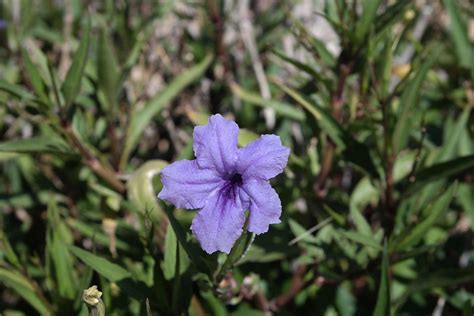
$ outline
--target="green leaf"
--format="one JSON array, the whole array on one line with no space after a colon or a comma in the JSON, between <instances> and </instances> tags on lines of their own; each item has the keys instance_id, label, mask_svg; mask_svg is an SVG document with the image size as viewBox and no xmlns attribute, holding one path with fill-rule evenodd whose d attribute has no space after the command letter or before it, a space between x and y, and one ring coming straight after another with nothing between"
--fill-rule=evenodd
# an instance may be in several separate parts
<instances>
[{"instance_id":1,"label":"green leaf","mask_svg":"<svg viewBox=\"0 0 474 316\"><path fill-rule=\"evenodd\" d=\"M471 113L472 107L468 106L456 120L455 125L450 129L445 128L448 132L444 138L443 145L440 151L439 155L437 155L436 161L440 162L446 159L452 158L455 154L455 150L461 139L462 134L466 127L468 129L469 118Z\"/></svg>"},{"instance_id":2,"label":"green leaf","mask_svg":"<svg viewBox=\"0 0 474 316\"><path fill-rule=\"evenodd\" d=\"M423 214L430 214L424 220L419 223L414 227L408 227L404 233L400 234L400 237L395 239L392 244L395 250L406 250L410 247L414 245L424 238L429 229L438 222L445 213L446 212L455 192L457 187L457 183L456 183L452 185L451 184L450 188L430 205L428 206L426 210Z\"/></svg>"},{"instance_id":3,"label":"green leaf","mask_svg":"<svg viewBox=\"0 0 474 316\"><path fill-rule=\"evenodd\" d=\"M7 142L0 143L0 152L30 153L37 153L39 152L44 153L61 154L72 155L71 148L65 142L57 138L45 137L32 137L34 138L14 140Z\"/></svg>"},{"instance_id":4,"label":"green leaf","mask_svg":"<svg viewBox=\"0 0 474 316\"><path fill-rule=\"evenodd\" d=\"M28 78L32 85L33 89L40 100L46 104L51 104L46 92L45 85L38 70L36 65L30 60L29 53L24 49L22 49L22 59L25 65L26 71L28 75Z\"/></svg>"},{"instance_id":5,"label":"green leaf","mask_svg":"<svg viewBox=\"0 0 474 316\"><path fill-rule=\"evenodd\" d=\"M345 148L344 137L344 132L342 128L334 118L324 109L310 101L304 96L297 91L289 87L281 82L277 80L272 80L275 84L301 106L312 115L322 128L336 144L338 146L344 149Z\"/></svg>"},{"instance_id":6,"label":"green leaf","mask_svg":"<svg viewBox=\"0 0 474 316\"><path fill-rule=\"evenodd\" d=\"M412 194L422 188L428 183L443 179L447 179L449 177L458 175L466 172L474 167L474 154L469 156L461 157L448 161L433 165L429 167L420 170L414 175L415 181L411 186L406 190L407 194ZM407 182L411 179L406 179Z\"/></svg>"},{"instance_id":7,"label":"green leaf","mask_svg":"<svg viewBox=\"0 0 474 316\"><path fill-rule=\"evenodd\" d=\"M422 292L438 288L451 287L459 286L460 284L469 283L474 281L474 267L469 267L464 269L444 269L435 271L425 275L421 275L406 288L403 293L395 302L395 308L399 308L409 297L416 293Z\"/></svg>"},{"instance_id":8,"label":"green leaf","mask_svg":"<svg viewBox=\"0 0 474 316\"><path fill-rule=\"evenodd\" d=\"M17 269L21 269L21 264L19 259L17 255L13 249L6 235L3 230L0 230L0 252L1 256L5 256L9 263L16 267Z\"/></svg>"},{"instance_id":9,"label":"green leaf","mask_svg":"<svg viewBox=\"0 0 474 316\"><path fill-rule=\"evenodd\" d=\"M373 177L379 176L370 154L368 147L351 136L332 116L332 115L320 106L309 100L304 96L295 90L287 86L278 80L272 80L275 84L292 98L300 105L311 114L320 125L321 129L324 130L338 147L343 150L343 154L345 159L364 170Z\"/></svg>"},{"instance_id":10,"label":"green leaf","mask_svg":"<svg viewBox=\"0 0 474 316\"><path fill-rule=\"evenodd\" d=\"M315 55L321 59L321 63L329 67L332 67L336 65L337 61L333 54L328 50L323 42L308 32L306 26L300 21L295 19L293 21L299 32L296 36L300 41L306 42L308 47L313 53Z\"/></svg>"},{"instance_id":11,"label":"green leaf","mask_svg":"<svg viewBox=\"0 0 474 316\"><path fill-rule=\"evenodd\" d=\"M82 79L88 55L90 39L90 35L91 23L89 17L86 24L86 28L83 32L83 37L80 43L79 47L75 53L73 61L67 73L66 77L62 86L62 90L65 100L65 104L67 108L76 98L80 91Z\"/></svg>"},{"instance_id":12,"label":"green leaf","mask_svg":"<svg viewBox=\"0 0 474 316\"><path fill-rule=\"evenodd\" d=\"M74 268L72 258L67 247L71 244L71 235L64 223L61 221L54 196L52 197L48 206L48 221L47 244L47 250L52 260L54 267L53 272L56 277L56 283L59 294L62 298L73 300L78 290L75 286L77 283L74 274Z\"/></svg>"},{"instance_id":13,"label":"green leaf","mask_svg":"<svg viewBox=\"0 0 474 316\"><path fill-rule=\"evenodd\" d=\"M303 112L291 105L281 102L270 99L266 99L257 94L250 92L245 90L236 83L232 83L230 87L234 95L235 95L244 101L252 105L258 106L264 108L270 108L274 110L276 114L292 119L299 121L302 121L306 118Z\"/></svg>"},{"instance_id":14,"label":"green leaf","mask_svg":"<svg viewBox=\"0 0 474 316\"><path fill-rule=\"evenodd\" d=\"M4 80L0 79L0 91L3 91L15 97L24 101L34 102L35 98L32 94L22 87L23 86L13 84Z\"/></svg>"},{"instance_id":15,"label":"green leaf","mask_svg":"<svg viewBox=\"0 0 474 316\"><path fill-rule=\"evenodd\" d=\"M474 47L470 44L468 33L468 29L467 25L463 19L457 5L455 0L443 0L443 2L449 17L449 31L452 39L454 43L454 47L456 51L461 66L467 68L471 68L472 66L473 59L472 59Z\"/></svg>"},{"instance_id":16,"label":"green leaf","mask_svg":"<svg viewBox=\"0 0 474 316\"><path fill-rule=\"evenodd\" d=\"M389 259L387 245L385 241L383 249L383 253L381 269L381 274L378 294L377 297L377 301L373 315L376 316L388 316L391 314L390 307L391 302L390 301L390 288L389 273L390 275L389 266Z\"/></svg>"},{"instance_id":17,"label":"green leaf","mask_svg":"<svg viewBox=\"0 0 474 316\"><path fill-rule=\"evenodd\" d=\"M197 249L187 241L186 233L181 225L173 214L172 210L165 208L165 211L172 227L180 244L184 249L189 258L198 269L199 271L211 276L211 272L209 267L205 261L201 257Z\"/></svg>"},{"instance_id":18,"label":"green leaf","mask_svg":"<svg viewBox=\"0 0 474 316\"><path fill-rule=\"evenodd\" d=\"M433 65L442 51L438 48L431 52L422 65L412 80L408 83L403 92L400 99L400 107L397 116L397 121L392 139L393 149L395 153L397 153L404 148L408 141L410 133L413 129L413 112L418 108L421 86L429 70Z\"/></svg>"},{"instance_id":19,"label":"green leaf","mask_svg":"<svg viewBox=\"0 0 474 316\"><path fill-rule=\"evenodd\" d=\"M316 80L315 84L319 83L319 82L323 83L326 87L329 87L330 81L321 76L320 71L314 69L311 65L300 62L300 61L290 57L281 52L277 50L272 50L273 54L285 61L291 64L295 67L305 72L311 76L313 81Z\"/></svg>"},{"instance_id":20,"label":"green leaf","mask_svg":"<svg viewBox=\"0 0 474 316\"><path fill-rule=\"evenodd\" d=\"M109 261L106 259L74 246L73 245L70 249L72 253L85 263L87 265L93 269L98 273L107 279L111 282L117 282L124 279L132 277L131 276L130 272L118 265Z\"/></svg>"},{"instance_id":21,"label":"green leaf","mask_svg":"<svg viewBox=\"0 0 474 316\"><path fill-rule=\"evenodd\" d=\"M99 37L97 57L97 66L98 82L99 88L104 95L106 102L107 110L113 112L116 105L117 90L120 77L120 69L116 58L116 54L113 47L107 31L106 32L105 28L101 30Z\"/></svg>"},{"instance_id":22,"label":"green leaf","mask_svg":"<svg viewBox=\"0 0 474 316\"><path fill-rule=\"evenodd\" d=\"M99 225L92 225L89 223L85 223L70 217L66 219L66 224L74 230L75 230L82 235L89 238L93 239L95 243L107 247L110 245L110 238L104 233ZM133 245L121 239L117 239L116 244L116 249L124 251L128 253L133 252Z\"/></svg>"},{"instance_id":23,"label":"green leaf","mask_svg":"<svg viewBox=\"0 0 474 316\"><path fill-rule=\"evenodd\" d=\"M380 35L395 23L400 20L403 14L408 6L414 2L410 0L398 0L391 5L387 8L379 15L375 19L375 30L374 32L376 36Z\"/></svg>"},{"instance_id":24,"label":"green leaf","mask_svg":"<svg viewBox=\"0 0 474 316\"><path fill-rule=\"evenodd\" d=\"M27 279L22 275L15 271L8 269L0 268L0 283L3 285L12 289L19 295L29 303L39 314L44 315L53 315L51 308L48 302L43 301L40 297L35 291L35 289L28 279Z\"/></svg>"},{"instance_id":25,"label":"green leaf","mask_svg":"<svg viewBox=\"0 0 474 316\"><path fill-rule=\"evenodd\" d=\"M215 297L213 291L209 290L204 290L200 292L200 294L209 307L211 311L210 315L221 316L226 316L228 315L227 310L224 305L219 299Z\"/></svg>"},{"instance_id":26,"label":"green leaf","mask_svg":"<svg viewBox=\"0 0 474 316\"><path fill-rule=\"evenodd\" d=\"M183 274L187 269L189 265L189 259L186 254L182 246L179 245L176 235L171 225L168 225L166 233L165 242L165 249L163 265L163 272L165 279L170 280L178 276Z\"/></svg>"},{"instance_id":27,"label":"green leaf","mask_svg":"<svg viewBox=\"0 0 474 316\"><path fill-rule=\"evenodd\" d=\"M362 15L358 19L355 28L355 41L358 45L363 41L365 37L369 32L370 28L374 25L374 21L376 16L377 10L380 5L382 1L380 0L364 0L363 3L363 8Z\"/></svg>"},{"instance_id":28,"label":"green leaf","mask_svg":"<svg viewBox=\"0 0 474 316\"><path fill-rule=\"evenodd\" d=\"M369 236L361 233L350 231L341 231L341 234L347 238L351 240L361 244L378 250L382 250L383 249L381 245L377 242L378 241L372 237L374 236Z\"/></svg>"},{"instance_id":29,"label":"green leaf","mask_svg":"<svg viewBox=\"0 0 474 316\"><path fill-rule=\"evenodd\" d=\"M121 158L121 166L125 165L131 152L137 144L142 133L149 123L154 119L156 115L185 89L189 85L203 75L213 60L213 55L209 54L199 63L186 71L173 80L160 94L148 101L142 109L133 113L132 114L130 125L129 125L123 154Z\"/></svg>"},{"instance_id":30,"label":"green leaf","mask_svg":"<svg viewBox=\"0 0 474 316\"><path fill-rule=\"evenodd\" d=\"M149 213L153 220L159 220L162 214L162 210L156 200L156 194L153 185L153 178L160 173L162 169L169 164L167 162L160 160L151 160L141 166L132 174L127 183L128 193L129 198L140 211Z\"/></svg>"},{"instance_id":31,"label":"green leaf","mask_svg":"<svg viewBox=\"0 0 474 316\"><path fill-rule=\"evenodd\" d=\"M370 226L366 219L355 205L351 204L350 207L350 215L353 222L356 227L358 232L366 236L370 236L372 235L372 231Z\"/></svg>"}]
</instances>

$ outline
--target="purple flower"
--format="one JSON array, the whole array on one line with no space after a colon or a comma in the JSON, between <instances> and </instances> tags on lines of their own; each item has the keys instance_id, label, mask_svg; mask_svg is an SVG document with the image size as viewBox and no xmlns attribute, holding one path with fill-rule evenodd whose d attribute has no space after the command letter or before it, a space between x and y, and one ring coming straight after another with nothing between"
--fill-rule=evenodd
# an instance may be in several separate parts
<instances>
[{"instance_id":1,"label":"purple flower","mask_svg":"<svg viewBox=\"0 0 474 316\"><path fill-rule=\"evenodd\" d=\"M233 245L242 233L245 220L244 212L249 209L248 231L258 234L267 232L270 224L280 223L281 203L278 195L270 185L269 180L282 172L287 163L290 150L282 145L279 137L275 135L264 135L244 148L237 148L237 142L239 127L235 122L224 119L221 114L210 116L208 125L194 127L194 149L196 160L183 160L175 162L162 170L161 175L163 188L157 197L170 202L179 208L192 209L200 209L192 223L191 229L205 251L211 253L218 251L229 253Z\"/></svg>"}]
</instances>

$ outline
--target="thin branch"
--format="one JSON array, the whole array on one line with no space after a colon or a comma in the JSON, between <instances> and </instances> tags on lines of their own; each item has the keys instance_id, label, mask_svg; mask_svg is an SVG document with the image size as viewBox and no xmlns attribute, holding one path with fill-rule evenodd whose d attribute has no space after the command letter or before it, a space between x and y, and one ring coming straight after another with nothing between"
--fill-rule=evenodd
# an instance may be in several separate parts
<instances>
[{"instance_id":1,"label":"thin branch","mask_svg":"<svg viewBox=\"0 0 474 316\"><path fill-rule=\"evenodd\" d=\"M347 78L350 73L351 69L351 65L341 64L339 68L339 77L336 89L332 95L331 100L331 111L333 116L336 121L341 122L342 120L342 108L344 101L344 90L346 83ZM318 177L314 188L315 192L318 197L323 197L326 193L326 180L330 173L332 168L334 154L336 146L328 137L322 160L322 164L320 173Z\"/></svg>"},{"instance_id":2,"label":"thin branch","mask_svg":"<svg viewBox=\"0 0 474 316\"><path fill-rule=\"evenodd\" d=\"M306 283L305 283L303 278L308 268L304 265L297 266L297 268L292 278L290 287L288 291L282 294L270 302L270 308L274 311L278 311L282 307L288 303L293 300L293 299L301 290L301 289L305 288Z\"/></svg>"},{"instance_id":3,"label":"thin branch","mask_svg":"<svg viewBox=\"0 0 474 316\"><path fill-rule=\"evenodd\" d=\"M114 171L104 166L84 144L83 144L69 124L63 122L63 131L71 144L76 148L77 148L83 158L83 162L95 173L106 182L119 193L124 193L126 189L124 185L118 178Z\"/></svg>"}]
</instances>

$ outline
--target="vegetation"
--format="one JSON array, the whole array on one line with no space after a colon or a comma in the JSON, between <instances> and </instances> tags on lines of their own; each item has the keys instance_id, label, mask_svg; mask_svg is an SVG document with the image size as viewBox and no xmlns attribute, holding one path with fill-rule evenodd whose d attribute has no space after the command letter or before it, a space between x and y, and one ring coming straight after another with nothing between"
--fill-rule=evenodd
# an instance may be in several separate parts
<instances>
[{"instance_id":1,"label":"vegetation","mask_svg":"<svg viewBox=\"0 0 474 316\"><path fill-rule=\"evenodd\" d=\"M3 315L82 315L97 314L121 315L474 315L474 256L473 245L474 211L474 65L473 4L463 0L423 1L341 0L177 1L17 0L0 2L0 310ZM291 151L286 170L271 182L284 206L280 225L272 225L268 233L256 236L245 232L229 254L205 254L189 229L196 212L177 209L155 197L161 189L160 170L178 159L194 159L192 136L193 126L206 124L210 115L217 113L236 121L240 125L239 146L243 147L261 134L276 134ZM97 288L102 294L99 308Z\"/></svg>"}]
</instances>

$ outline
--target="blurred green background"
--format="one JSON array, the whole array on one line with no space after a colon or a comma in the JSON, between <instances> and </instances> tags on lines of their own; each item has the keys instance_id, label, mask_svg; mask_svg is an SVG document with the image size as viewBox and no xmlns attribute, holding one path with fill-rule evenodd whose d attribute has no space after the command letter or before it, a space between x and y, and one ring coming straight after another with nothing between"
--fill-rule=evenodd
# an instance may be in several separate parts
<instances>
[{"instance_id":1,"label":"blurred green background","mask_svg":"<svg viewBox=\"0 0 474 316\"><path fill-rule=\"evenodd\" d=\"M474 4L466 0L421 1L343 0L220 0L194 1L2 0L0 6L0 312L4 315L90 315L81 291L97 284L108 315L474 315ZM292 151L286 171L272 182L283 203L282 223L271 227L268 233L257 237L245 233L229 255L204 253L188 230L195 211L174 210L155 198L161 187L159 172L165 165L179 159L192 159L192 130L216 112L240 124L239 146L245 145L263 133L277 134Z\"/></svg>"}]
</instances>

